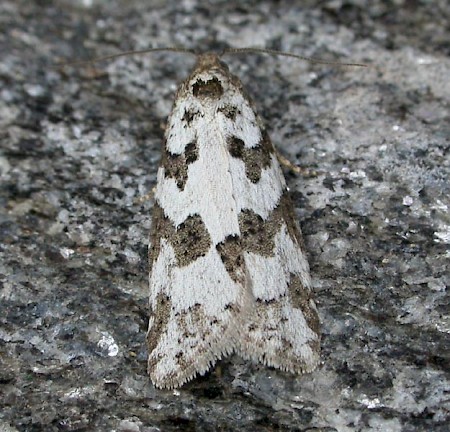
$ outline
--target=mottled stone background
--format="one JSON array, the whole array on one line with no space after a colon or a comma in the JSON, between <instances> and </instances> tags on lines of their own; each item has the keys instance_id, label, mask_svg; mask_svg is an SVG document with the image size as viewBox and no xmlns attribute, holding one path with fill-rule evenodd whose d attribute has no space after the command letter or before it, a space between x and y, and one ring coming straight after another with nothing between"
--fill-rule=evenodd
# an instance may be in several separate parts
<instances>
[{"instance_id":1,"label":"mottled stone background","mask_svg":"<svg viewBox=\"0 0 450 432\"><path fill-rule=\"evenodd\" d=\"M0 13L0 431L445 431L450 420L449 331L449 247L450 239L449 194L450 12L447 1L273 1L1 0ZM304 234L323 328L322 365L313 374L299 377L251 364L234 356L223 361L209 374L175 392L155 390L146 375L147 279L147 247L152 199L136 205L135 201L154 186L166 118L170 111L177 83L186 77L193 62L191 57L172 53L122 58L96 65L54 68L56 61L83 59L134 49L177 45L203 50L234 46L263 46L332 60L366 62L372 66L367 69L322 66L289 59L254 55L227 57L231 70L241 78L268 125L275 146L294 163L319 173L312 177L286 172Z\"/></svg>"}]
</instances>

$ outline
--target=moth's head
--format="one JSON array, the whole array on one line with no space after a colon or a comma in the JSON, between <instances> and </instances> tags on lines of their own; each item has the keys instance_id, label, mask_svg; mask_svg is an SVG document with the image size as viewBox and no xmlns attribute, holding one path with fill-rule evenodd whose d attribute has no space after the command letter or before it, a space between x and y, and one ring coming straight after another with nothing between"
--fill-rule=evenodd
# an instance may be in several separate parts
<instances>
[{"instance_id":1,"label":"moth's head","mask_svg":"<svg viewBox=\"0 0 450 432\"><path fill-rule=\"evenodd\" d=\"M226 64L220 61L219 56L213 53L207 53L198 56L197 62L187 82L189 89L195 97L202 99L219 99L223 94L231 78L230 73Z\"/></svg>"}]
</instances>

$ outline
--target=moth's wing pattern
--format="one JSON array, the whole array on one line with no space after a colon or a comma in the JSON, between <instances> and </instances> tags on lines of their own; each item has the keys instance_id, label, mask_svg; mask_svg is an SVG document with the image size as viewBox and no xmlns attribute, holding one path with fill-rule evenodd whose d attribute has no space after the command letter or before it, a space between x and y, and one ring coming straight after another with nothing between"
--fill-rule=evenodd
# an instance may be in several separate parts
<instances>
[{"instance_id":1,"label":"moth's wing pattern","mask_svg":"<svg viewBox=\"0 0 450 432\"><path fill-rule=\"evenodd\" d=\"M149 356L148 369L155 386L169 388L178 387L197 374L203 374L218 359L234 351L241 334L247 312L252 303L251 294L245 287L245 265L238 244L239 225L235 207L233 203L233 186L224 152L226 146L215 122L214 89L204 85L210 75L205 75L196 87L195 73L180 88L167 128L162 164L158 171L149 255L150 265L150 319L148 337ZM198 91L209 94L206 99L194 93Z\"/></svg>"},{"instance_id":2,"label":"moth's wing pattern","mask_svg":"<svg viewBox=\"0 0 450 432\"><path fill-rule=\"evenodd\" d=\"M237 351L244 357L284 370L298 373L311 372L318 365L320 348L320 326L317 310L312 297L308 264L302 251L300 232L293 215L292 204L286 193L281 197L279 205L266 220L262 220L253 214L249 214L241 219L247 230L243 232L245 248L244 258L255 302L253 313L247 323ZM257 246L257 239L261 232L267 245L264 249ZM272 238L266 238L267 232L274 233ZM260 272L261 267L266 271Z\"/></svg>"},{"instance_id":3,"label":"moth's wing pattern","mask_svg":"<svg viewBox=\"0 0 450 432\"><path fill-rule=\"evenodd\" d=\"M230 165L232 178L236 180L236 198L238 203L241 244L247 275L246 286L252 293L254 303L239 341L237 352L244 357L285 370L301 373L312 371L319 363L320 340L320 328L317 310L312 297L308 263L303 250L301 233L296 221L292 203L288 194L283 174L269 138L260 119L254 112L252 102L242 93L244 98L236 117L231 121L224 119L227 137L231 150L240 147L239 151L231 151L234 157ZM238 125L253 123L260 128L260 139L256 146L253 140L247 140ZM245 113L246 119L241 121L238 117Z\"/></svg>"},{"instance_id":4,"label":"moth's wing pattern","mask_svg":"<svg viewBox=\"0 0 450 432\"><path fill-rule=\"evenodd\" d=\"M302 251L300 233L287 192L286 184L271 142L240 82L213 54L201 55L192 74L180 87L168 125L161 167L158 171L150 248L150 303L151 313L148 336L149 356L148 369L155 386L169 388L178 387L198 373L202 374L219 358L234 351L247 358L286 370L298 372L311 371L317 365L319 356L319 325L317 311L311 296L308 264Z\"/></svg>"}]
</instances>

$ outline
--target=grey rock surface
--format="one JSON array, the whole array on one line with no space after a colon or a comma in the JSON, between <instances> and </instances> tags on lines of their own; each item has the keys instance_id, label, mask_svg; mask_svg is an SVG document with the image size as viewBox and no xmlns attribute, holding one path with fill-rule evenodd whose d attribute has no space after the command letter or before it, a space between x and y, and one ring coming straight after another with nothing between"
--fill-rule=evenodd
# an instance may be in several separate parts
<instances>
[{"instance_id":1,"label":"grey rock surface","mask_svg":"<svg viewBox=\"0 0 450 432\"><path fill-rule=\"evenodd\" d=\"M449 9L446 1L255 1L199 1L3 0L0 4L0 306L0 431L371 431L445 431L450 421L449 215L450 111ZM310 375L295 376L231 357L221 361L215 369L176 391L155 390L146 374L147 280L147 247L152 199L136 204L154 186L165 122L179 81L186 77L194 61L187 56L171 53L119 58L102 64L53 68L55 62L90 58L127 50L176 45L203 50L235 46L263 46L336 61L356 61L371 64L367 69L333 67L259 55L226 57L232 71L242 79L267 123L273 142L284 156L317 175L304 176L285 172L304 234L322 325L322 365Z\"/></svg>"}]
</instances>

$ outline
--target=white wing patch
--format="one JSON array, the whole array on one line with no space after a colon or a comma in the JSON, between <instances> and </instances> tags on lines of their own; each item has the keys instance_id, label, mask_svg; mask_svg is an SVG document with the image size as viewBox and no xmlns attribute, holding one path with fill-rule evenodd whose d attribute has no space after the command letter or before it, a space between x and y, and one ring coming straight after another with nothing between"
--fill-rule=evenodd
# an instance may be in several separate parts
<instances>
[{"instance_id":1,"label":"white wing patch","mask_svg":"<svg viewBox=\"0 0 450 432\"><path fill-rule=\"evenodd\" d=\"M162 294L169 298L170 307L166 307L167 321L165 329L158 336L158 341L149 356L149 365L154 365L150 373L155 383L172 383L169 387L173 386L176 382L188 380L197 373L202 373L208 370L209 366L223 355L233 351L232 347L237 341L244 322L237 310L247 307L250 301L242 285L233 281L223 265L217 252L211 249L205 256L197 259L185 267L176 267L175 252L171 245L163 239L158 257L154 265L150 303L154 309L158 307L158 297ZM216 289L220 286L221 290Z\"/></svg>"},{"instance_id":2,"label":"white wing patch","mask_svg":"<svg viewBox=\"0 0 450 432\"><path fill-rule=\"evenodd\" d=\"M316 308L312 298L308 264L301 248L301 236L286 189L285 181L272 145L241 84L213 54L201 55L192 74L180 87L168 125L161 167L158 172L150 247L150 317L148 337L149 353L148 371L156 387L171 388L180 386L198 374L203 374L220 358L235 351L246 358L285 370L299 373L312 371L319 362L319 322Z\"/></svg>"},{"instance_id":3,"label":"white wing patch","mask_svg":"<svg viewBox=\"0 0 450 432\"><path fill-rule=\"evenodd\" d=\"M244 253L245 260L252 282L252 291L256 301L256 308L248 321L237 351L241 356L292 372L310 372L317 364L319 360L318 354L317 313L315 306L310 296L310 286L309 267L305 258L287 232L287 227L283 225L275 238L275 247L274 256L266 257L253 253ZM294 291L295 278L299 279L302 289L299 293ZM307 318L312 316L315 322L307 322ZM295 302L298 296L305 296L302 300Z\"/></svg>"}]
</instances>

